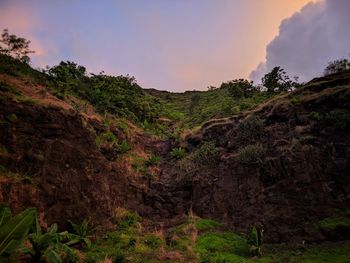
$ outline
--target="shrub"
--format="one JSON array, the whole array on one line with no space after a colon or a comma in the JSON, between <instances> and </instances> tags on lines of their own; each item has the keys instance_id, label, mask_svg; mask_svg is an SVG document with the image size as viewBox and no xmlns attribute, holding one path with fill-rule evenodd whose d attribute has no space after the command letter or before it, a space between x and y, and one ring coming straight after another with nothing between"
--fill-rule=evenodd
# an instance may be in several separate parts
<instances>
[{"instance_id":1,"label":"shrub","mask_svg":"<svg viewBox=\"0 0 350 263\"><path fill-rule=\"evenodd\" d=\"M341 129L345 129L350 123L350 111L346 109L337 109L339 110L334 110L325 115L325 120L334 125L336 128Z\"/></svg>"},{"instance_id":2,"label":"shrub","mask_svg":"<svg viewBox=\"0 0 350 263\"><path fill-rule=\"evenodd\" d=\"M315 111L311 112L310 111L309 118L313 120L318 121L322 120L322 115L318 112L313 112Z\"/></svg>"},{"instance_id":3,"label":"shrub","mask_svg":"<svg viewBox=\"0 0 350 263\"><path fill-rule=\"evenodd\" d=\"M238 133L237 135L239 140L245 141L249 141L254 140L259 138L263 135L264 129L264 121L258 117L256 116L250 116L242 121L239 125L238 128Z\"/></svg>"},{"instance_id":4,"label":"shrub","mask_svg":"<svg viewBox=\"0 0 350 263\"><path fill-rule=\"evenodd\" d=\"M265 149L263 148L262 144L258 143L256 144L248 145L245 147L239 149L239 161L244 164L248 164L261 162L263 157L265 153Z\"/></svg>"},{"instance_id":5,"label":"shrub","mask_svg":"<svg viewBox=\"0 0 350 263\"><path fill-rule=\"evenodd\" d=\"M173 148L170 153L171 157L177 160L178 160L182 159L185 155L185 149L181 147L177 147L179 148Z\"/></svg>"},{"instance_id":6,"label":"shrub","mask_svg":"<svg viewBox=\"0 0 350 263\"><path fill-rule=\"evenodd\" d=\"M12 122L13 123L17 121L18 119L16 115L15 114L11 114L6 117L8 121Z\"/></svg>"},{"instance_id":7,"label":"shrub","mask_svg":"<svg viewBox=\"0 0 350 263\"><path fill-rule=\"evenodd\" d=\"M199 147L192 155L192 159L196 164L209 165L214 164L218 161L219 155L219 151L214 142L203 142Z\"/></svg>"}]
</instances>

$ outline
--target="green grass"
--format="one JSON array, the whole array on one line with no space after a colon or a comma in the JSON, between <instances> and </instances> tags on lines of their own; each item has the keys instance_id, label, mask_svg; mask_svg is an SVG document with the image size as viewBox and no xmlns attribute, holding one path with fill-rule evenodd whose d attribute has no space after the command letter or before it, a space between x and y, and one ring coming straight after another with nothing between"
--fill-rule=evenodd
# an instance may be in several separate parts
<instances>
[{"instance_id":1,"label":"green grass","mask_svg":"<svg viewBox=\"0 0 350 263\"><path fill-rule=\"evenodd\" d=\"M346 263L350 262L350 241L346 241L346 242L336 244L332 244L328 246L315 246L308 249L302 257L300 262L311 263L317 262L330 263Z\"/></svg>"},{"instance_id":2,"label":"green grass","mask_svg":"<svg viewBox=\"0 0 350 263\"><path fill-rule=\"evenodd\" d=\"M345 217L333 217L335 218L330 217L328 218L326 218L320 221L319 221L318 225L322 228L331 230L335 230L339 228L349 228L350 230L350 219Z\"/></svg>"},{"instance_id":3,"label":"green grass","mask_svg":"<svg viewBox=\"0 0 350 263\"><path fill-rule=\"evenodd\" d=\"M183 93L173 93L164 91L150 90L145 90L150 94L161 99L164 104L163 111L161 115L172 120L177 121L179 126L185 128L193 128L200 125L213 118L219 118L228 117L246 110L251 109L273 97L275 95L261 92L255 94L252 97L244 98L239 101L234 100L229 94L228 89L223 88L205 91L187 91Z\"/></svg>"},{"instance_id":4,"label":"green grass","mask_svg":"<svg viewBox=\"0 0 350 263\"><path fill-rule=\"evenodd\" d=\"M219 228L223 226L222 224L214 220L210 219L199 219L195 221L195 225L197 229L202 231L207 230Z\"/></svg>"}]
</instances>

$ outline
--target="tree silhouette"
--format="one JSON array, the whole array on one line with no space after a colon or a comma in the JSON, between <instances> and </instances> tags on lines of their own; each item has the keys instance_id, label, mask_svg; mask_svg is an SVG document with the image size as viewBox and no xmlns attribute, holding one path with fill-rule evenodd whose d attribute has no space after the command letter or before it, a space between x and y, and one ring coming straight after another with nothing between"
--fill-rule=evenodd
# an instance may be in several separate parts
<instances>
[{"instance_id":1,"label":"tree silhouette","mask_svg":"<svg viewBox=\"0 0 350 263\"><path fill-rule=\"evenodd\" d=\"M331 74L343 72L348 71L350 70L350 61L347 59L339 59L337 60L336 60L329 62L327 66L324 71L324 75L326 76Z\"/></svg>"},{"instance_id":2,"label":"tree silhouette","mask_svg":"<svg viewBox=\"0 0 350 263\"><path fill-rule=\"evenodd\" d=\"M15 36L17 35L9 34L8 29L4 29L2 34L1 35L2 39L1 37L0 43L3 45L0 45L0 53L6 55L10 56L25 63L29 63L30 59L28 55L31 53L34 53L34 51L29 49L29 44L32 43L28 40L24 38L19 37Z\"/></svg>"},{"instance_id":3,"label":"tree silhouette","mask_svg":"<svg viewBox=\"0 0 350 263\"><path fill-rule=\"evenodd\" d=\"M251 94L255 89L255 88L252 81L250 81L243 79L236 79L234 80L222 83L220 87L221 88L227 89L231 97L235 98L238 102L241 98L245 97L246 98L250 96Z\"/></svg>"},{"instance_id":4,"label":"tree silhouette","mask_svg":"<svg viewBox=\"0 0 350 263\"><path fill-rule=\"evenodd\" d=\"M262 83L264 87L266 87L267 91L269 92L288 91L292 89L295 83L291 81L289 77L286 73L285 70L278 66L276 67L275 67L268 73L262 78Z\"/></svg>"}]
</instances>

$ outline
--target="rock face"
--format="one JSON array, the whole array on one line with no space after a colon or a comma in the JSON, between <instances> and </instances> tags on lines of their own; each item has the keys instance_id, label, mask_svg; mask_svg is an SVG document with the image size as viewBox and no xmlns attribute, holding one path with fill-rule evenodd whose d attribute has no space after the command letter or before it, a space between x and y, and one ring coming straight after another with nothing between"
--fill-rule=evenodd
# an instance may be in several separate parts
<instances>
[{"instance_id":1,"label":"rock face","mask_svg":"<svg viewBox=\"0 0 350 263\"><path fill-rule=\"evenodd\" d=\"M9 98L3 98L1 102L0 117L1 128L0 133L0 144L7 149L7 154L0 154L0 163L12 172L12 177L2 177L0 184L0 202L9 202L15 212L29 206L37 207L42 215L42 222L51 224L55 222L64 227L65 222L69 219L79 222L85 218L92 218L95 222L107 226L115 208L128 205L132 208L139 207L140 199L136 188L131 186L125 175L126 168L108 160L96 146L93 131L94 120L89 121L74 111L68 111L61 108L38 105L28 105L19 103ZM15 173L21 174L20 179L16 179ZM23 175L31 180L27 181L23 180Z\"/></svg>"},{"instance_id":2,"label":"rock face","mask_svg":"<svg viewBox=\"0 0 350 263\"><path fill-rule=\"evenodd\" d=\"M139 139L138 143L164 156L159 168L158 180L149 181L145 186L145 179L130 178L130 170L125 163L115 162L115 154L107 148L98 148L95 143L95 133L104 129L98 119L89 119L71 110L37 104L31 105L19 102L7 97L1 97L0 118L0 143L8 152L0 154L0 164L8 168L13 174L18 173L23 177L0 177L0 202L8 202L15 212L29 206L37 206L43 223L59 223L62 228L67 220L80 221L84 218L90 218L108 228L116 206L121 206L138 211L141 215L161 220L184 215L191 210L200 216L219 219L236 231L247 231L251 225L263 225L267 241L284 242L306 240L320 240L325 238L316 223L323 218L335 216L350 207L350 74L342 74L312 81L298 91L278 97L248 113L227 119L214 120L204 125L201 130L184 141L188 156L193 156L203 142L213 142L216 148L214 162L208 160L196 162L189 158L176 162L169 159L170 142L150 141L144 137Z\"/></svg>"},{"instance_id":3,"label":"rock face","mask_svg":"<svg viewBox=\"0 0 350 263\"><path fill-rule=\"evenodd\" d=\"M350 207L350 74L335 76L312 81L305 87L295 92L276 98L246 115L220 121L215 121L204 126L200 132L188 138L188 149L195 149L194 145L207 141L214 141L220 150L218 164L201 165L196 171L191 180L178 180L176 186L168 180L166 194L161 195L166 211L182 212L192 206L194 212L200 216L215 218L224 222L237 231L247 231L251 225L264 225L266 240L274 242L282 242L306 240L310 241L321 240L325 238L318 226L319 219L337 216ZM173 168L168 177L179 178L183 172ZM244 148L249 145L254 145L253 150L244 153ZM251 118L255 115L255 124L245 125ZM259 149L263 149L263 154L259 155Z\"/></svg>"}]
</instances>

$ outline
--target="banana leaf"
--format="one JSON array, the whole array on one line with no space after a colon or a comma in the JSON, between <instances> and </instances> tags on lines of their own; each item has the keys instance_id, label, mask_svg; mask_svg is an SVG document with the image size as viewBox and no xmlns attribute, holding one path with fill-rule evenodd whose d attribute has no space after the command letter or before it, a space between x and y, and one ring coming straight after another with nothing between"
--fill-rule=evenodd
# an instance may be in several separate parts
<instances>
[{"instance_id":1,"label":"banana leaf","mask_svg":"<svg viewBox=\"0 0 350 263\"><path fill-rule=\"evenodd\" d=\"M26 210L9 220L3 225L0 228L0 256L14 252L20 245L23 240L27 235L34 222L36 215L36 210L32 208Z\"/></svg>"}]
</instances>

